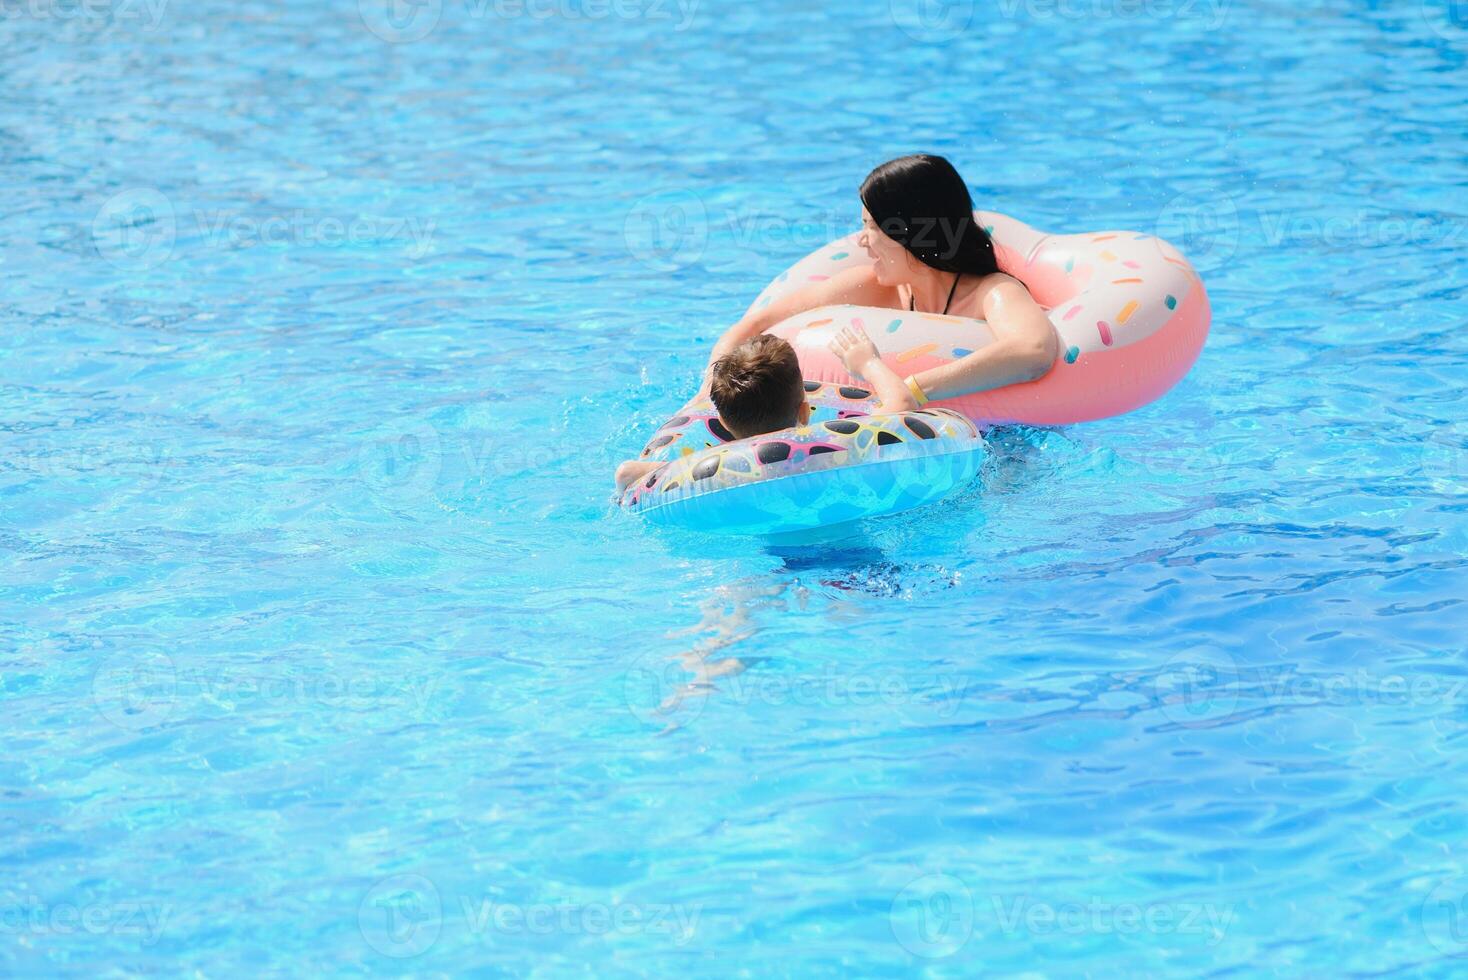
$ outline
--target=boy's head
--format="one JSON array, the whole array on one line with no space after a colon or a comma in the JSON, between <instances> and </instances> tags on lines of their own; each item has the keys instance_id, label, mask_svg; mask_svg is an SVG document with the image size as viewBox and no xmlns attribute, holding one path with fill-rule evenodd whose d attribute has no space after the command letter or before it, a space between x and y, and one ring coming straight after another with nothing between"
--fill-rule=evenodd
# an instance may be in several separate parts
<instances>
[{"instance_id":1,"label":"boy's head","mask_svg":"<svg viewBox=\"0 0 1468 980\"><path fill-rule=\"evenodd\" d=\"M710 370L710 396L724 424L736 438L747 438L802 424L809 420L809 407L805 398L804 381L795 351L785 340L766 334L761 334L715 361Z\"/></svg>"}]
</instances>

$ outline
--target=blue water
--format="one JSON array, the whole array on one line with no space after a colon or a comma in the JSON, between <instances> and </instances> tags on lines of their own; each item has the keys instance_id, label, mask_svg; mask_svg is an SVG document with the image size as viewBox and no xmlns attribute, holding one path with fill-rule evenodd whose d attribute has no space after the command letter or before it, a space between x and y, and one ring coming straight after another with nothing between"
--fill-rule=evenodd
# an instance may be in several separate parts
<instances>
[{"instance_id":1,"label":"blue water","mask_svg":"<svg viewBox=\"0 0 1468 980\"><path fill-rule=\"evenodd\" d=\"M311 3L14 0L0 6L0 344L0 639L0 974L791 975L1460 976L1468 950L1468 574L1468 330L1468 13L1461 2L888 3L427 3L390 19L375 1ZM798 547L653 532L611 506L610 474L687 395L712 339L789 262L856 224L856 184L875 163L919 148L950 155L986 206L1053 230L1157 229L1193 257L1215 302L1214 334L1192 374L1163 400L1124 418L1054 430L1000 430L979 481L950 502Z\"/></svg>"}]
</instances>

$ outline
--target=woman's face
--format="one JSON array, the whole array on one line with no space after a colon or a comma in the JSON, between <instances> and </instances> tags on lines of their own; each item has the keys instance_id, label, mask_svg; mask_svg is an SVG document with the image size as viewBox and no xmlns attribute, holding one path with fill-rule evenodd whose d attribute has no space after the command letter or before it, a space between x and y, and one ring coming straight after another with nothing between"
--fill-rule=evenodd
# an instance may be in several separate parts
<instances>
[{"instance_id":1,"label":"woman's face","mask_svg":"<svg viewBox=\"0 0 1468 980\"><path fill-rule=\"evenodd\" d=\"M862 211L863 226L857 243L866 250L873 263L877 280L881 285L893 287L911 282L910 262L911 254L900 244L887 235L878 227L869 211L863 206Z\"/></svg>"}]
</instances>

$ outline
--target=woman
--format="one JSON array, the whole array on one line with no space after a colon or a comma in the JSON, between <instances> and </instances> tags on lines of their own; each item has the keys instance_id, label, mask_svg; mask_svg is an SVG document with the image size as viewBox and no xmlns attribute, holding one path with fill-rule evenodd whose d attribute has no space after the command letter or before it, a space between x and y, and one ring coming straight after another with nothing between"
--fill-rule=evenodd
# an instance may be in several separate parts
<instances>
[{"instance_id":1,"label":"woman","mask_svg":"<svg viewBox=\"0 0 1468 980\"><path fill-rule=\"evenodd\" d=\"M1020 281L998 270L992 240L973 218L973 203L966 185L952 165L943 157L921 154L892 160L872 171L861 187L863 229L857 241L873 261L798 290L745 317L723 334L710 356L710 364L746 341L792 316L821 306L846 304L948 314L988 321L996 340L960 359L909 377L908 384L919 401L943 399L1042 378L1057 359L1059 340L1047 316Z\"/></svg>"}]
</instances>

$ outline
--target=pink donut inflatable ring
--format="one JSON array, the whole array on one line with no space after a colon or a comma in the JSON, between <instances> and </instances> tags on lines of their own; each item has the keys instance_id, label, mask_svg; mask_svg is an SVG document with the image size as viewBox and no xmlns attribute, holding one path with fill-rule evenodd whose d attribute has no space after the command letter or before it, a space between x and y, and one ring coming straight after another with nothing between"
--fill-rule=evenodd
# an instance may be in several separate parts
<instances>
[{"instance_id":1,"label":"pink donut inflatable ring","mask_svg":"<svg viewBox=\"0 0 1468 980\"><path fill-rule=\"evenodd\" d=\"M1042 379L933 402L962 413L978 424L1014 423L1060 425L1100 419L1132 411L1161 397L1189 371L1204 345L1212 316L1201 279L1176 248L1154 235L1124 231L1059 235L1042 233L1013 218L981 210L974 215L991 236L1000 268L1023 283L1048 314L1060 338L1060 353L1052 369ZM829 306L792 316L769 330L794 345L807 380L846 385L857 384L827 347L835 332L852 321L866 328L885 360L902 377L957 360L994 341L994 334L983 320L867 307ZM855 233L809 254L768 286L753 303L752 312L801 287L870 262Z\"/></svg>"}]
</instances>

